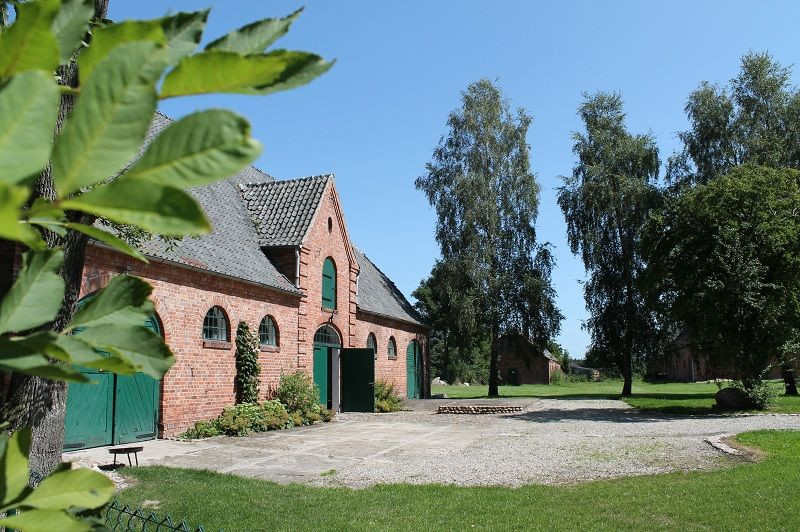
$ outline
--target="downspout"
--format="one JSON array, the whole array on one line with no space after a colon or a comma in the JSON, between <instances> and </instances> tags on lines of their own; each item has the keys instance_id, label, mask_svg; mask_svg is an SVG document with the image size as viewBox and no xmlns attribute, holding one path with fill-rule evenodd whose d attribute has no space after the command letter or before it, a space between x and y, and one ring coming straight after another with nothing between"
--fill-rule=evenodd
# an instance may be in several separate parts
<instances>
[{"instance_id":1,"label":"downspout","mask_svg":"<svg viewBox=\"0 0 800 532\"><path fill-rule=\"evenodd\" d=\"M299 282L300 274L300 246L295 247L295 262L296 266L295 270L295 287L300 288Z\"/></svg>"}]
</instances>

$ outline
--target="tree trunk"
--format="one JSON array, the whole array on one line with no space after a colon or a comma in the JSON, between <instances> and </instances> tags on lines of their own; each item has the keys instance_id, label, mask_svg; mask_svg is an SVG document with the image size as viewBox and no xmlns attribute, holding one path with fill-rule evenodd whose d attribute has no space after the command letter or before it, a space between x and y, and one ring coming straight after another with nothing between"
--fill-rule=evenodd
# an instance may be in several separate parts
<instances>
[{"instance_id":1,"label":"tree trunk","mask_svg":"<svg viewBox=\"0 0 800 532\"><path fill-rule=\"evenodd\" d=\"M632 396L633 361L633 356L632 352L633 348L632 344L631 335L628 331L626 334L624 343L623 362L622 366L623 374L623 388L621 394L622 397L628 397Z\"/></svg>"},{"instance_id":2,"label":"tree trunk","mask_svg":"<svg viewBox=\"0 0 800 532\"><path fill-rule=\"evenodd\" d=\"M499 374L498 370L499 354L499 346L497 325L493 325L492 330L492 337L490 353L489 384L488 397L495 397L499 396Z\"/></svg>"},{"instance_id":3,"label":"tree trunk","mask_svg":"<svg viewBox=\"0 0 800 532\"><path fill-rule=\"evenodd\" d=\"M12 374L6 403L3 407L3 417L10 422L7 430L15 430L21 427L31 427L32 439L29 461L32 476L49 474L60 463L63 446L67 388L66 383L20 374ZM49 247L61 246L64 251L64 263L61 274L65 282L65 297L55 318L45 329L60 332L72 318L80 290L88 236L71 230L62 239L52 232L44 231L43 235ZM49 165L34 184L32 200L39 197L56 199L56 191ZM59 134L74 105L74 96L62 95L58 117L54 134ZM58 72L62 84L77 87L77 70L75 62L59 67ZM95 0L95 17L103 19L107 16L108 0ZM68 213L68 217L73 221L91 224L95 218Z\"/></svg>"},{"instance_id":4,"label":"tree trunk","mask_svg":"<svg viewBox=\"0 0 800 532\"><path fill-rule=\"evenodd\" d=\"M798 396L798 390L796 381L793 369L787 364L785 364L782 369L782 373L784 381L785 387L785 395L790 396Z\"/></svg>"}]
</instances>

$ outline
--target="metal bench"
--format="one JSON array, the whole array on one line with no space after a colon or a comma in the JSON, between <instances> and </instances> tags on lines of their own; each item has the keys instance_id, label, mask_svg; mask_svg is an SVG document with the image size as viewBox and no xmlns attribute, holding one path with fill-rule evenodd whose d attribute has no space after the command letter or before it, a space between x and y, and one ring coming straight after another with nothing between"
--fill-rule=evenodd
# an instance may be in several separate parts
<instances>
[{"instance_id":1,"label":"metal bench","mask_svg":"<svg viewBox=\"0 0 800 532\"><path fill-rule=\"evenodd\" d=\"M119 447L111 448L108 450L110 454L113 454L114 458L114 465L118 464L117 463L117 456L121 454L126 454L130 466L132 466L130 455L133 454L135 458L136 466L138 466L138 452L142 451L144 447L138 446L130 446L128 447Z\"/></svg>"}]
</instances>

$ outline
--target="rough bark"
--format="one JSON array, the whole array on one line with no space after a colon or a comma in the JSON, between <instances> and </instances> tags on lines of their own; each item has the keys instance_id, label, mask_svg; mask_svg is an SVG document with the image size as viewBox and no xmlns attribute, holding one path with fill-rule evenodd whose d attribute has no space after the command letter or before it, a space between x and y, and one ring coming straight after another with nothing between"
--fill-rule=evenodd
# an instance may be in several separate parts
<instances>
[{"instance_id":1,"label":"rough bark","mask_svg":"<svg viewBox=\"0 0 800 532\"><path fill-rule=\"evenodd\" d=\"M784 380L785 388L785 395L790 396L798 396L798 390L796 380L793 369L789 365L784 365L782 369L782 375Z\"/></svg>"},{"instance_id":2,"label":"rough bark","mask_svg":"<svg viewBox=\"0 0 800 532\"><path fill-rule=\"evenodd\" d=\"M30 427L32 432L30 456L30 469L33 474L47 475L60 463L63 446L67 387L66 383L20 374L12 374L3 415L10 423L9 429L13 430L22 427ZM61 274L65 282L65 297L55 319L44 328L60 332L72 318L80 289L88 236L72 231L62 238L52 232L44 231L43 235L49 247L61 246L64 251L64 264ZM34 184L32 200L38 198L56 199L56 192L51 170L48 166ZM59 113L54 134L58 135L74 105L74 96L62 95ZM73 62L59 68L61 84L77 86L77 68ZM95 18L107 18L108 0L95 0ZM90 224L94 222L94 218L67 213L72 220Z\"/></svg>"}]
</instances>

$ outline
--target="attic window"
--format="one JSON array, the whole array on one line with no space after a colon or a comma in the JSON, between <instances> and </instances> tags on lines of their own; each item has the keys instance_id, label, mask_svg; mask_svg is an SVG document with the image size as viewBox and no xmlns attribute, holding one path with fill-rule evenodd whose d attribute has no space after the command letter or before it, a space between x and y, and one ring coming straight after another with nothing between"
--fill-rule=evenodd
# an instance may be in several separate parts
<instances>
[{"instance_id":1,"label":"attic window","mask_svg":"<svg viewBox=\"0 0 800 532\"><path fill-rule=\"evenodd\" d=\"M329 217L327 222L328 228L329 233L332 232L333 224L332 218L330 217Z\"/></svg>"}]
</instances>

